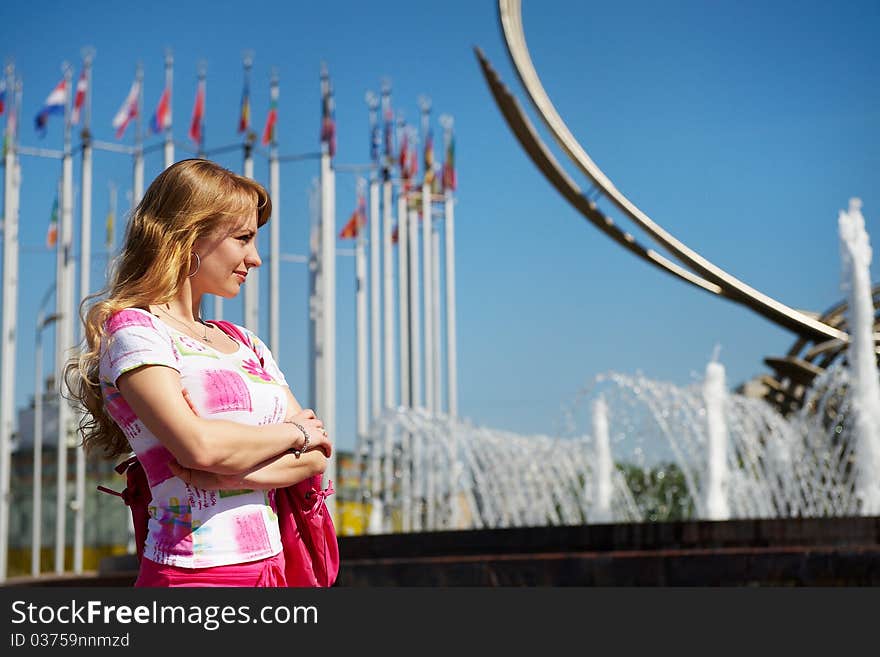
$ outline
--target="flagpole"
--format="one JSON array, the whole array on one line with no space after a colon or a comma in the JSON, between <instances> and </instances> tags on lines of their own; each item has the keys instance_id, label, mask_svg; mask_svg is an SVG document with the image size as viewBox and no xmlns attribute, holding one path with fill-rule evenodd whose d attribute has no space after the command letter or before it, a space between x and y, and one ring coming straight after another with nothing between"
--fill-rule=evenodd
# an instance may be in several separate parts
<instances>
[{"instance_id":1,"label":"flagpole","mask_svg":"<svg viewBox=\"0 0 880 657\"><path fill-rule=\"evenodd\" d=\"M377 419L381 411L381 352L380 329L380 281L379 277L381 254L379 204L379 191L377 171L380 143L378 139L378 99L373 92L368 91L365 97L369 110L371 160L373 167L370 175L369 192L370 202L369 219L370 295L370 332L371 420Z\"/></svg>"},{"instance_id":2,"label":"flagpole","mask_svg":"<svg viewBox=\"0 0 880 657\"><path fill-rule=\"evenodd\" d=\"M143 195L144 181L143 133L142 126L143 84L143 65L139 62L136 69L136 78L138 86L137 105L137 110L135 128L134 171L133 194L132 206L136 207L139 203Z\"/></svg>"},{"instance_id":3,"label":"flagpole","mask_svg":"<svg viewBox=\"0 0 880 657\"><path fill-rule=\"evenodd\" d=\"M55 384L59 391L62 383L60 379L66 364L68 350L73 346L73 285L74 263L72 255L73 220L72 212L73 190L71 135L70 115L71 111L71 94L72 68L65 62L64 67L65 93L64 142L62 168L61 218L57 245L59 262L56 306L60 317L56 334L56 373L58 377ZM71 405L59 393L58 402L56 519L55 552L55 573L64 573L66 541L67 489L68 432L73 416Z\"/></svg>"},{"instance_id":4,"label":"flagpole","mask_svg":"<svg viewBox=\"0 0 880 657\"><path fill-rule=\"evenodd\" d=\"M433 308L434 334L436 345L432 355L434 376L433 389L434 397L433 404L434 414L442 415L441 396L441 351L442 347L440 319L439 232L431 221L431 239L432 259L433 269L432 274ZM431 445L427 470L427 490L426 494L427 504L427 529L432 530L436 529L436 509L438 502L434 493L435 479L434 454L438 453L437 446Z\"/></svg>"},{"instance_id":5,"label":"flagpole","mask_svg":"<svg viewBox=\"0 0 880 657\"><path fill-rule=\"evenodd\" d=\"M410 324L410 346L411 407L414 409L422 407L421 364L421 333L420 310L419 257L419 236L418 211L414 209L409 209L409 252L408 257L409 263L409 292L410 306L409 310Z\"/></svg>"},{"instance_id":6,"label":"flagpole","mask_svg":"<svg viewBox=\"0 0 880 657\"><path fill-rule=\"evenodd\" d=\"M426 167L423 178L421 198L422 212L422 232L423 272L422 276L423 286L424 330L424 364L425 408L430 416L434 413L433 402L434 398L433 391L434 376L433 371L433 355L434 347L433 336L432 277L431 208L429 172ZM421 110L421 118L422 140L426 149L430 122L431 99L426 96L420 96L418 100Z\"/></svg>"},{"instance_id":7,"label":"flagpole","mask_svg":"<svg viewBox=\"0 0 880 657\"><path fill-rule=\"evenodd\" d=\"M367 371L367 304L365 248L362 221L362 217L359 213L355 218L356 230L356 247L355 251L356 267L356 297L357 351L357 437L358 441L365 440L367 433L368 419L367 394L368 396ZM358 208L356 212L361 213L361 201L365 192L366 181L362 178L358 178L357 184Z\"/></svg>"},{"instance_id":8,"label":"flagpole","mask_svg":"<svg viewBox=\"0 0 880 657\"><path fill-rule=\"evenodd\" d=\"M401 185L398 196L398 269L399 313L399 337L400 393L400 404L405 407L412 407L412 392L410 372L411 343L410 338L410 318L409 285L410 275L408 246L409 242L409 229L410 223L407 208L407 197Z\"/></svg>"},{"instance_id":9,"label":"flagpole","mask_svg":"<svg viewBox=\"0 0 880 657\"><path fill-rule=\"evenodd\" d=\"M446 187L444 196L446 271L447 365L447 393L448 413L451 418L456 418L458 414L457 387L456 326L455 252L454 221L454 197L452 188ZM452 138L453 118L448 115L441 115L440 121L444 128L445 145L448 159L449 145Z\"/></svg>"},{"instance_id":10,"label":"flagpole","mask_svg":"<svg viewBox=\"0 0 880 657\"><path fill-rule=\"evenodd\" d=\"M318 179L314 179L309 194L310 223L309 228L309 315L309 363L311 364L309 380L309 405L315 408L323 385L323 353L322 338L323 309L321 305L321 287L322 283L320 266L321 242L321 220L322 188Z\"/></svg>"},{"instance_id":11,"label":"flagpole","mask_svg":"<svg viewBox=\"0 0 880 657\"><path fill-rule=\"evenodd\" d=\"M335 173L332 167L330 144L325 141L322 145L321 166L321 185L322 191L321 214L321 260L320 265L322 282L323 332L323 349L324 385L320 392L316 412L323 421L325 428L329 435L336 436L335 407L336 398L335 369L336 294L335 249ZM322 97L332 94L329 77L326 66L322 64L321 77L321 87ZM324 476L330 482L336 478L336 452L335 449L328 461ZM332 516L335 510L335 501L331 496L326 504Z\"/></svg>"},{"instance_id":12,"label":"flagpole","mask_svg":"<svg viewBox=\"0 0 880 657\"><path fill-rule=\"evenodd\" d=\"M442 414L442 354L443 346L441 337L442 333L441 319L440 290L441 283L440 278L440 241L439 228L434 223L432 218L431 240L432 246L432 260L433 268L432 277L433 305L432 314L434 326L435 347L433 351L433 363L434 381L433 388L434 396L433 407L436 414Z\"/></svg>"},{"instance_id":13,"label":"flagpole","mask_svg":"<svg viewBox=\"0 0 880 657\"><path fill-rule=\"evenodd\" d=\"M173 114L172 109L173 91L172 93L173 75L173 54L171 49L167 48L165 52L165 84L169 95L167 113L168 121L164 128L164 168L169 168L174 161L174 145L172 131Z\"/></svg>"},{"instance_id":14,"label":"flagpole","mask_svg":"<svg viewBox=\"0 0 880 657\"><path fill-rule=\"evenodd\" d=\"M280 170L277 140L276 136L277 132L273 129L270 142L269 157L270 191L272 202L272 220L270 224L270 233L269 294L270 298L269 309L269 330L270 348L277 362L280 362L280 317L279 313L280 273L280 223L281 219L280 206ZM270 97L276 100L279 94L279 77L277 69L273 68L270 84Z\"/></svg>"},{"instance_id":15,"label":"flagpole","mask_svg":"<svg viewBox=\"0 0 880 657\"><path fill-rule=\"evenodd\" d=\"M95 52L93 48L84 48L83 55L84 76L86 84L85 110L81 135L82 143L82 171L80 269L80 286L79 295L80 303L90 292L91 245L92 205L92 149L90 128L91 108L91 67ZM76 450L76 491L74 509L74 535L73 558L74 572L78 574L83 573L83 560L85 517L85 496L86 458L84 448L79 446ZM80 414L78 410L75 415L78 422Z\"/></svg>"},{"instance_id":16,"label":"flagpole","mask_svg":"<svg viewBox=\"0 0 880 657\"><path fill-rule=\"evenodd\" d=\"M393 317L394 313L393 278L392 214L393 210L391 171L393 156L391 145L386 143L385 163L383 169L382 201L383 215L383 230L382 251L383 263L384 339L384 407L389 410L395 406L394 381L394 334ZM391 121L391 85L386 79L382 84L382 106L383 118L385 122ZM388 130L390 126L384 125L383 130ZM389 139L394 133L390 132Z\"/></svg>"},{"instance_id":17,"label":"flagpole","mask_svg":"<svg viewBox=\"0 0 880 657\"><path fill-rule=\"evenodd\" d=\"M254 333L258 333L259 318L258 311L259 287L259 272L257 267L248 271L247 279L243 286L244 325ZM243 146L244 156L244 176L250 179L254 177L253 145L255 137L247 124ZM253 55L248 51L243 55L244 79L245 90L249 93L250 72L253 62ZM259 236L259 230L254 238L255 246Z\"/></svg>"},{"instance_id":18,"label":"flagpole","mask_svg":"<svg viewBox=\"0 0 880 657\"><path fill-rule=\"evenodd\" d=\"M197 65L197 74L196 107L194 107L194 117L201 97L201 102L200 115L197 117L199 122L198 126L197 155L198 158L205 158L206 121L207 107L207 83L206 78L207 64L205 60L200 60ZM221 320L223 317L223 298L218 295L213 295L213 311L212 315L215 320ZM207 309L207 299L203 298L201 310L204 314ZM192 135L192 124L190 127L190 135Z\"/></svg>"},{"instance_id":19,"label":"flagpole","mask_svg":"<svg viewBox=\"0 0 880 657\"><path fill-rule=\"evenodd\" d=\"M16 134L12 129L18 121L18 91L15 76L14 65L10 62L6 67L6 87L11 99L6 126L6 147L4 155L3 275L2 292L2 342L0 364L0 438L0 583L5 582L7 575L10 503L11 461L11 442L13 426L16 336L18 293L19 220L18 213L18 181L19 172L16 149Z\"/></svg>"}]
</instances>

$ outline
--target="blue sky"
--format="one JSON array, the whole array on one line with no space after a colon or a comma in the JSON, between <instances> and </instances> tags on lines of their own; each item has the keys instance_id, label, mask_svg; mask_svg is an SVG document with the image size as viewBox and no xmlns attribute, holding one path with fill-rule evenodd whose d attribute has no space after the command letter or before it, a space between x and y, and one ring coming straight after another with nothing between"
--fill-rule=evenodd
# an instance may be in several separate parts
<instances>
[{"instance_id":1,"label":"blue sky","mask_svg":"<svg viewBox=\"0 0 880 657\"><path fill-rule=\"evenodd\" d=\"M393 0L377 4L331 1L321 3L155 2L129 9L104 1L5 5L0 40L24 81L22 145L61 148L61 121L54 117L42 141L32 128L34 116L68 60L78 73L81 47L95 46L93 128L96 138L113 142L112 118L129 89L138 60L145 68L145 119L149 118L163 86L163 49L174 50L174 138L185 142L199 60L208 66L207 148L234 143L242 80L241 53L253 50L252 113L258 131L267 112L269 71L276 66L281 76L279 139L283 154L315 151L319 137L319 64L327 62L334 83L340 165L368 161L368 116L363 94L391 78L395 107L416 119L420 93L432 97L435 120L443 112L455 117L459 188L456 214L460 414L478 424L525 433L554 433L562 428L560 409L599 374L613 369L685 385L701 375L717 344L730 387L767 370L762 359L786 352L796 338L746 309L698 291L637 260L600 234L559 197L522 152L491 99L472 50L481 47L511 89L526 102L506 55L493 2L406 3ZM880 5L875 2L572 2L525 2L524 26L534 62L549 94L575 136L621 191L675 236L748 284L796 308L821 311L842 299L837 214L853 195L863 198L868 231L877 239L880 209ZM54 280L54 255L43 246L61 162L26 158L22 164L20 291L16 405L28 403L33 386L33 332L39 299ZM282 367L300 401L308 401L306 270L301 264L284 263ZM338 258L338 445L354 445L354 259ZM282 171L282 252L305 254L309 187L318 170L314 162L285 165ZM120 155L97 153L94 178L95 250L102 242L110 179L118 185L120 215L131 183L131 161ZM337 179L337 221L341 224L355 206L355 178L342 172ZM146 158L146 185L162 168L158 151ZM236 151L216 159L240 172L241 154ZM255 177L268 184L268 165L258 157ZM227 303L227 318L240 322L240 302ZM97 287L103 263L96 257L93 281ZM266 336L266 303L262 304L261 333Z\"/></svg>"}]
</instances>

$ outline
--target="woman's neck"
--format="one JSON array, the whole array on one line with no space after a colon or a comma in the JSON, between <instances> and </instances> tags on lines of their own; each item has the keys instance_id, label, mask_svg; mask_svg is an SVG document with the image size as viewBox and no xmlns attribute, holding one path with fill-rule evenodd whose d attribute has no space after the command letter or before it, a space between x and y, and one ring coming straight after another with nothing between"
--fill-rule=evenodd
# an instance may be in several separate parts
<instances>
[{"instance_id":1,"label":"woman's neck","mask_svg":"<svg viewBox=\"0 0 880 657\"><path fill-rule=\"evenodd\" d=\"M197 322L201 315L200 311L201 295L194 295L188 285L185 285L175 298L164 304L160 304L163 309L178 318L187 321Z\"/></svg>"}]
</instances>

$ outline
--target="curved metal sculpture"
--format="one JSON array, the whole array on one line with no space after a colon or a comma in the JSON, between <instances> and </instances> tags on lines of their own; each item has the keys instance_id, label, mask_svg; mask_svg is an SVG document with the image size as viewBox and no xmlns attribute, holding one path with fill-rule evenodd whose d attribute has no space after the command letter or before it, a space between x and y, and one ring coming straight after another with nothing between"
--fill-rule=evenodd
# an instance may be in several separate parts
<instances>
[{"instance_id":1,"label":"curved metal sculpture","mask_svg":"<svg viewBox=\"0 0 880 657\"><path fill-rule=\"evenodd\" d=\"M599 210L594 200L586 196L562 168L538 135L516 99L505 87L479 47L476 52L486 80L496 102L511 129L532 160L562 195L593 224L631 252L663 270L697 287L745 306L774 323L792 331L805 340L821 344L829 343L846 345L850 339L847 332L806 313L796 310L749 286L703 257L658 225L621 193L585 152L560 117L543 87L532 62L526 43L522 25L521 0L499 0L499 14L505 42L514 67L535 108L558 144L591 182L596 193L606 198L684 266L679 265L653 250L640 245L635 238L615 225L612 219Z\"/></svg>"},{"instance_id":2,"label":"curved metal sculpture","mask_svg":"<svg viewBox=\"0 0 880 657\"><path fill-rule=\"evenodd\" d=\"M765 374L759 376L751 383L757 383L762 390L756 394L777 407L785 415L802 407L805 396L817 377L823 374L837 359L846 357L846 343L839 340L830 340L813 344L808 340L801 338L795 341L785 356L772 356L764 358L764 363L774 371L773 375ZM849 331L848 320L848 302L844 301L837 304L820 315L819 321L845 332ZM875 309L874 324L875 336L880 334L880 285L875 285L872 290L872 296ZM744 385L738 391L743 392Z\"/></svg>"}]
</instances>

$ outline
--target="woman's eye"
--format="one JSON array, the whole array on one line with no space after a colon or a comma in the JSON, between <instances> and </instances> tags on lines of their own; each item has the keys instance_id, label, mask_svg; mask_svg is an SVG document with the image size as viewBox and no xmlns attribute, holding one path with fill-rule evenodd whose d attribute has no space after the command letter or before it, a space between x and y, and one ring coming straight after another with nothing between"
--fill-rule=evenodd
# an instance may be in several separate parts
<instances>
[{"instance_id":1,"label":"woman's eye","mask_svg":"<svg viewBox=\"0 0 880 657\"><path fill-rule=\"evenodd\" d=\"M249 235L245 235L243 236L239 236L237 239L242 242L245 243L246 243L250 240L250 236Z\"/></svg>"}]
</instances>

